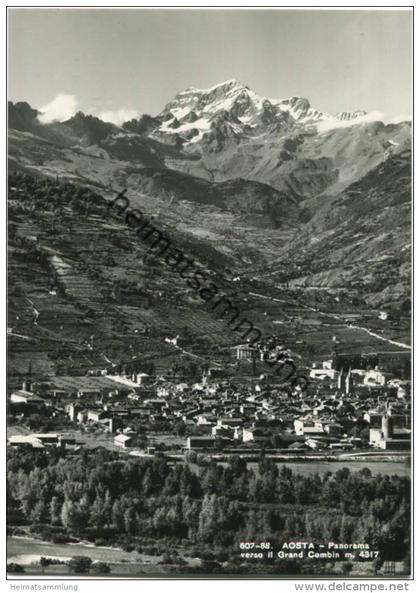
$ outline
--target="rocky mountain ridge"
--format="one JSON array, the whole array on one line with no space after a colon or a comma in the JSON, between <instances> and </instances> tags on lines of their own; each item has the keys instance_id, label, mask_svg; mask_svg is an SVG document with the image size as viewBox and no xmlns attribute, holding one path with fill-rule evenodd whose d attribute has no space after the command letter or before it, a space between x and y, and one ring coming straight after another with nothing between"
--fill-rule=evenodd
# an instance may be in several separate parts
<instances>
[{"instance_id":1,"label":"rocky mountain ridge","mask_svg":"<svg viewBox=\"0 0 420 593\"><path fill-rule=\"evenodd\" d=\"M388 124L378 121L366 121L365 112L341 112L333 116L315 110L306 99L299 97L277 100L260 97L243 84L233 80L205 90L192 88L179 92L157 117L145 115L120 127L102 121L96 117L79 113L64 122L41 125L38 119L39 112L25 103L9 104L9 165L11 169L69 181L98 190L106 197L126 188L137 206L147 205L148 211L165 223L179 225L192 236L206 242L221 253L228 253L239 270L250 263L270 274L270 281L283 282L286 271L295 285L333 287L358 286L371 306L398 307L410 297L409 276L410 252L400 248L409 241L410 220L407 214L411 197L411 122ZM388 239L392 248L384 255L397 258L396 276L382 274L383 249ZM391 237L396 211L401 222L401 235ZM233 223L240 232L232 246L228 241ZM399 205L387 203L397 194L398 185L404 197ZM351 274L340 273L340 265L352 265ZM353 248L359 257L345 263ZM345 228L345 253L341 240L342 224ZM389 173L393 182L387 185L382 182ZM379 276L391 284L387 292ZM364 201L376 207L361 208ZM362 214L354 217L353 205ZM376 262L371 273L369 267L372 260ZM370 273L367 283L362 279Z\"/></svg>"}]
</instances>

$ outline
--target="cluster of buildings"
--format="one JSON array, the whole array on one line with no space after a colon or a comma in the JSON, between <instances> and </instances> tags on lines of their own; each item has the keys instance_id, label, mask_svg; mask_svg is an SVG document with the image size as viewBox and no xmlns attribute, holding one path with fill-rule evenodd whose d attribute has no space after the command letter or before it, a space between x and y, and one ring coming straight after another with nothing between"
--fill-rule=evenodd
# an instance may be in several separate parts
<instances>
[{"instance_id":1,"label":"cluster of buildings","mask_svg":"<svg viewBox=\"0 0 420 593\"><path fill-rule=\"evenodd\" d=\"M8 438L8 444L14 447L25 446L29 446L35 449L44 449L47 447L56 447L67 450L79 450L81 445L74 437L57 433L33 433L25 435L13 435Z\"/></svg>"},{"instance_id":2,"label":"cluster of buildings","mask_svg":"<svg viewBox=\"0 0 420 593\"><path fill-rule=\"evenodd\" d=\"M139 448L138 427L150 434L167 432L185 437L184 449L230 453L264 448L293 455L307 451L349 451L370 448L389 451L409 451L411 446L410 382L394 378L377 368L336 370L331 359L311 369L309 375L311 380L307 390L292 393L269 375L254 377L229 377L222 367L208 368L200 382L185 382L143 374L109 377L109 388L86 388L86 381L70 392L53 386L39 394L37 388L27 384L10 394L10 411L17 416L34 414L61 417L77 429L94 430L112 435L111 443L120 449ZM35 447L45 446L49 435L35 433L24 437L10 437L9 444L14 446L30 444ZM75 447L61 434L50 434L54 446Z\"/></svg>"}]
</instances>

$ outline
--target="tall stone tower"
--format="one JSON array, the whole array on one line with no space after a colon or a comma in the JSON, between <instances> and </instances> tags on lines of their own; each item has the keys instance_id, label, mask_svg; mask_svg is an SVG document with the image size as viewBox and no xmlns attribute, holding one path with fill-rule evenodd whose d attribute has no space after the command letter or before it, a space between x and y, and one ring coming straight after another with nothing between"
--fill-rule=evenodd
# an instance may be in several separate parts
<instances>
[{"instance_id":1,"label":"tall stone tower","mask_svg":"<svg viewBox=\"0 0 420 593\"><path fill-rule=\"evenodd\" d=\"M339 390L339 391L344 392L345 390L345 377L343 369L341 369L341 370L338 377L337 386Z\"/></svg>"},{"instance_id":2,"label":"tall stone tower","mask_svg":"<svg viewBox=\"0 0 420 593\"><path fill-rule=\"evenodd\" d=\"M345 392L346 394L350 394L353 393L353 389L354 383L353 378L351 372L351 367L345 379Z\"/></svg>"},{"instance_id":3,"label":"tall stone tower","mask_svg":"<svg viewBox=\"0 0 420 593\"><path fill-rule=\"evenodd\" d=\"M386 414L382 416L382 421L381 425L382 433L384 439L392 439L393 437L393 421L392 417L388 414Z\"/></svg>"}]
</instances>

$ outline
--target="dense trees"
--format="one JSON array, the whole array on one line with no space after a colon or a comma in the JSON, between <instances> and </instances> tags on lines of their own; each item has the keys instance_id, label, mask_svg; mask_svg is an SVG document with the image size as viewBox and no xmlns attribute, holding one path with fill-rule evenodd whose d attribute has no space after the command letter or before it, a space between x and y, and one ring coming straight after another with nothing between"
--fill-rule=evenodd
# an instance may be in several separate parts
<instances>
[{"instance_id":1,"label":"dense trees","mask_svg":"<svg viewBox=\"0 0 420 593\"><path fill-rule=\"evenodd\" d=\"M110 573L110 567L107 563L103 562L97 562L92 565L91 572L92 572L99 575L108 574Z\"/></svg>"},{"instance_id":2,"label":"dense trees","mask_svg":"<svg viewBox=\"0 0 420 593\"><path fill-rule=\"evenodd\" d=\"M384 475L372 476L368 469L353 473L346 469L322 475L302 476L263 457L256 471L250 470L242 459L234 456L225 467L212 462L198 469L196 474L187 464L171 464L163 457L148 459L122 459L110 451L86 452L68 456L60 452L20 451L11 450L8 459L9 524L31 524L35 531L43 524L51 538L68 536L124 545L141 543L143 538L185 540L213 549L220 547L236 552L240 541L285 541L306 538L316 542L335 541L342 543L360 542L369 544L371 549L379 551L381 560L403 560L408 551L410 483L406 478Z\"/></svg>"},{"instance_id":3,"label":"dense trees","mask_svg":"<svg viewBox=\"0 0 420 593\"><path fill-rule=\"evenodd\" d=\"M8 563L7 566L7 573L15 573L20 574L25 573L25 570L23 566L16 563Z\"/></svg>"},{"instance_id":4,"label":"dense trees","mask_svg":"<svg viewBox=\"0 0 420 593\"><path fill-rule=\"evenodd\" d=\"M68 565L71 571L77 574L84 574L89 572L92 562L91 558L83 556L75 556L68 561Z\"/></svg>"}]
</instances>

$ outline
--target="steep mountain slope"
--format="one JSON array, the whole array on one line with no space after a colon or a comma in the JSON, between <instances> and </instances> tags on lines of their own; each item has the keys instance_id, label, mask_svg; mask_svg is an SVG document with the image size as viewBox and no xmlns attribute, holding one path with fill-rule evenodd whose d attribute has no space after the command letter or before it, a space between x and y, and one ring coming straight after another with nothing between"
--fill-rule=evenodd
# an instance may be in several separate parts
<instances>
[{"instance_id":1,"label":"steep mountain slope","mask_svg":"<svg viewBox=\"0 0 420 593\"><path fill-rule=\"evenodd\" d=\"M237 179L216 183L174 171L143 168L132 173L131 184L137 177L137 190L144 194L168 199L172 205L173 200L186 200L202 204L212 204L224 210L228 210L238 214L250 214L265 216L265 227L295 224L303 214L292 195L280 192L269 186L262 183Z\"/></svg>"},{"instance_id":2,"label":"steep mountain slope","mask_svg":"<svg viewBox=\"0 0 420 593\"><path fill-rule=\"evenodd\" d=\"M220 310L214 310L176 270L157 257L116 212L110 211L99 193L81 185L41 176L10 173L9 179L9 278L8 339L10 376L16 381L30 372L35 377L44 379L55 374L84 374L89 370L107 367L146 370L152 362L160 372L170 373L175 364L191 376L203 365L216 363L234 369L236 364L233 348L241 339ZM349 329L342 314L342 308L351 308L351 300L344 294L340 303L334 301L335 290L317 296L318 313L308 305L313 299L292 288L279 288L268 278L262 264L272 269L286 243L284 229L258 229L250 223L236 227L234 215L212 205L183 200L167 209L156 210L156 198L129 192L130 200L149 216L155 214L154 224L170 238L172 247L180 251L239 308L241 316L253 321L265 337L274 335L296 353L296 360L304 367L310 363L315 349L318 355L330 355L333 335L355 351L375 349L378 340L361 330ZM352 308L367 325L378 328L377 312ZM400 322L395 330L380 321L380 329L393 338L404 339ZM183 340L183 349L167 344L166 339L180 335ZM380 341L381 350L387 346Z\"/></svg>"},{"instance_id":3,"label":"steep mountain slope","mask_svg":"<svg viewBox=\"0 0 420 593\"><path fill-rule=\"evenodd\" d=\"M318 286L355 289L373 306L398 308L405 305L410 293L411 271L411 150L393 155L337 196L325 198L312 207L317 212L281 254L280 260L287 262L293 256L295 278L289 281L292 286Z\"/></svg>"}]
</instances>

